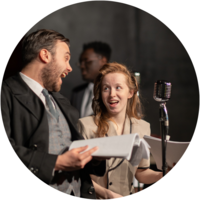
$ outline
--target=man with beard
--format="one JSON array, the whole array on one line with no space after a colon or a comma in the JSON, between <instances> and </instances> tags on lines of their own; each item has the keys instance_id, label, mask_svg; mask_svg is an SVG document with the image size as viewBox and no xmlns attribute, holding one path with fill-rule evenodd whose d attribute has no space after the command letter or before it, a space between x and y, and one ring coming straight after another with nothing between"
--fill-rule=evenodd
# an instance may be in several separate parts
<instances>
[{"instance_id":1,"label":"man with beard","mask_svg":"<svg viewBox=\"0 0 200 200\"><path fill-rule=\"evenodd\" d=\"M105 170L105 162L95 161L91 155L97 149L96 147L90 150L86 150L87 146L74 149L68 151L70 144L75 140L83 139L82 135L77 131L76 126L78 119L78 112L70 105L69 101L58 92L61 88L62 78L66 77L72 69L69 63L71 56L69 46L69 40L61 34L51 30L43 29L32 33L24 39L23 46L23 55L24 67L20 73L5 80L2 85L1 101L2 115L6 132L13 148L21 160L30 170L34 174L43 181L53 187L65 193L81 197L95 199L95 192L89 174L103 175Z\"/></svg>"}]
</instances>

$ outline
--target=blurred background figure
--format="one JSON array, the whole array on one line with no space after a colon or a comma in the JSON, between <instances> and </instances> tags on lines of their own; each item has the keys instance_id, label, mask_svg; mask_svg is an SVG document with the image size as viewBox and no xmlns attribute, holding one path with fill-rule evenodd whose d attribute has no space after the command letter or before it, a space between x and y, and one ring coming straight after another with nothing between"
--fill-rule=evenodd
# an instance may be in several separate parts
<instances>
[{"instance_id":1,"label":"blurred background figure","mask_svg":"<svg viewBox=\"0 0 200 200\"><path fill-rule=\"evenodd\" d=\"M92 104L93 92L94 81L97 76L99 71L104 64L108 62L109 62L111 54L111 50L110 46L106 43L95 41L83 45L83 50L80 56L78 66L80 67L83 80L88 82L79 86L78 86L72 90L71 104L79 110L80 117L84 117L93 114L92 108Z\"/></svg>"}]
</instances>

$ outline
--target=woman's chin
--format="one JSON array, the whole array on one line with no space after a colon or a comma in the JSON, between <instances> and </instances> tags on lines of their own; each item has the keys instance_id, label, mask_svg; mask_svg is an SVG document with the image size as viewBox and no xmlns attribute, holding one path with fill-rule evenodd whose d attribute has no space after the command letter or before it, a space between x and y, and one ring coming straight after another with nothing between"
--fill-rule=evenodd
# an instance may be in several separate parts
<instances>
[{"instance_id":1,"label":"woman's chin","mask_svg":"<svg viewBox=\"0 0 200 200\"><path fill-rule=\"evenodd\" d=\"M111 117L113 117L119 114L120 114L120 112L116 110L109 110L109 112L108 112Z\"/></svg>"}]
</instances>

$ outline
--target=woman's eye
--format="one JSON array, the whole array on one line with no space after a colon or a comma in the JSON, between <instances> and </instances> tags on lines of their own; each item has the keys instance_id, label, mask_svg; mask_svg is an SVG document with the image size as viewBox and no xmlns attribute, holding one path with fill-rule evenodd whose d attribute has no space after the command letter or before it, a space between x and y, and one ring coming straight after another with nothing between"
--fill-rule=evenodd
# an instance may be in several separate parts
<instances>
[{"instance_id":1,"label":"woman's eye","mask_svg":"<svg viewBox=\"0 0 200 200\"><path fill-rule=\"evenodd\" d=\"M120 85L119 87L118 85L116 89L121 89Z\"/></svg>"},{"instance_id":2,"label":"woman's eye","mask_svg":"<svg viewBox=\"0 0 200 200\"><path fill-rule=\"evenodd\" d=\"M108 89L108 87L106 87L105 86L104 91L107 91Z\"/></svg>"}]
</instances>

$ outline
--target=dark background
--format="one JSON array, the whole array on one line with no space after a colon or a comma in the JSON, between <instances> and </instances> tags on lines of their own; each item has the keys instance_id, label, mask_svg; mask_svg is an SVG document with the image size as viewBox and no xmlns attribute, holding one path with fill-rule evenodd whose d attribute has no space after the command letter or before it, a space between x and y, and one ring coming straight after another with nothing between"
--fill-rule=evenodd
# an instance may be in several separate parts
<instances>
[{"instance_id":1,"label":"dark background","mask_svg":"<svg viewBox=\"0 0 200 200\"><path fill-rule=\"evenodd\" d=\"M44 28L56 30L70 39L71 45L71 64L73 71L63 81L61 92L64 96L70 98L72 88L82 83L81 73L77 66L78 59L81 52L83 44L94 40L106 42L111 45L112 51L111 61L116 61L124 64L132 70L141 72L141 81L140 92L145 110L145 120L151 123L151 133L159 136L160 132L159 115L159 104L153 100L153 90L155 81L162 79L172 82L172 89L171 100L167 103L170 125L170 132L171 140L178 141L190 141L194 132L197 120L199 105L199 95L197 79L193 65L187 52L179 40L168 27L148 13L131 6L120 3L108 2L85 2L63 8L49 15L36 24L28 33L30 33L38 29ZM9 61L4 78L6 78L20 70L21 66L20 55L21 57L21 43L20 41Z\"/></svg>"}]
</instances>

